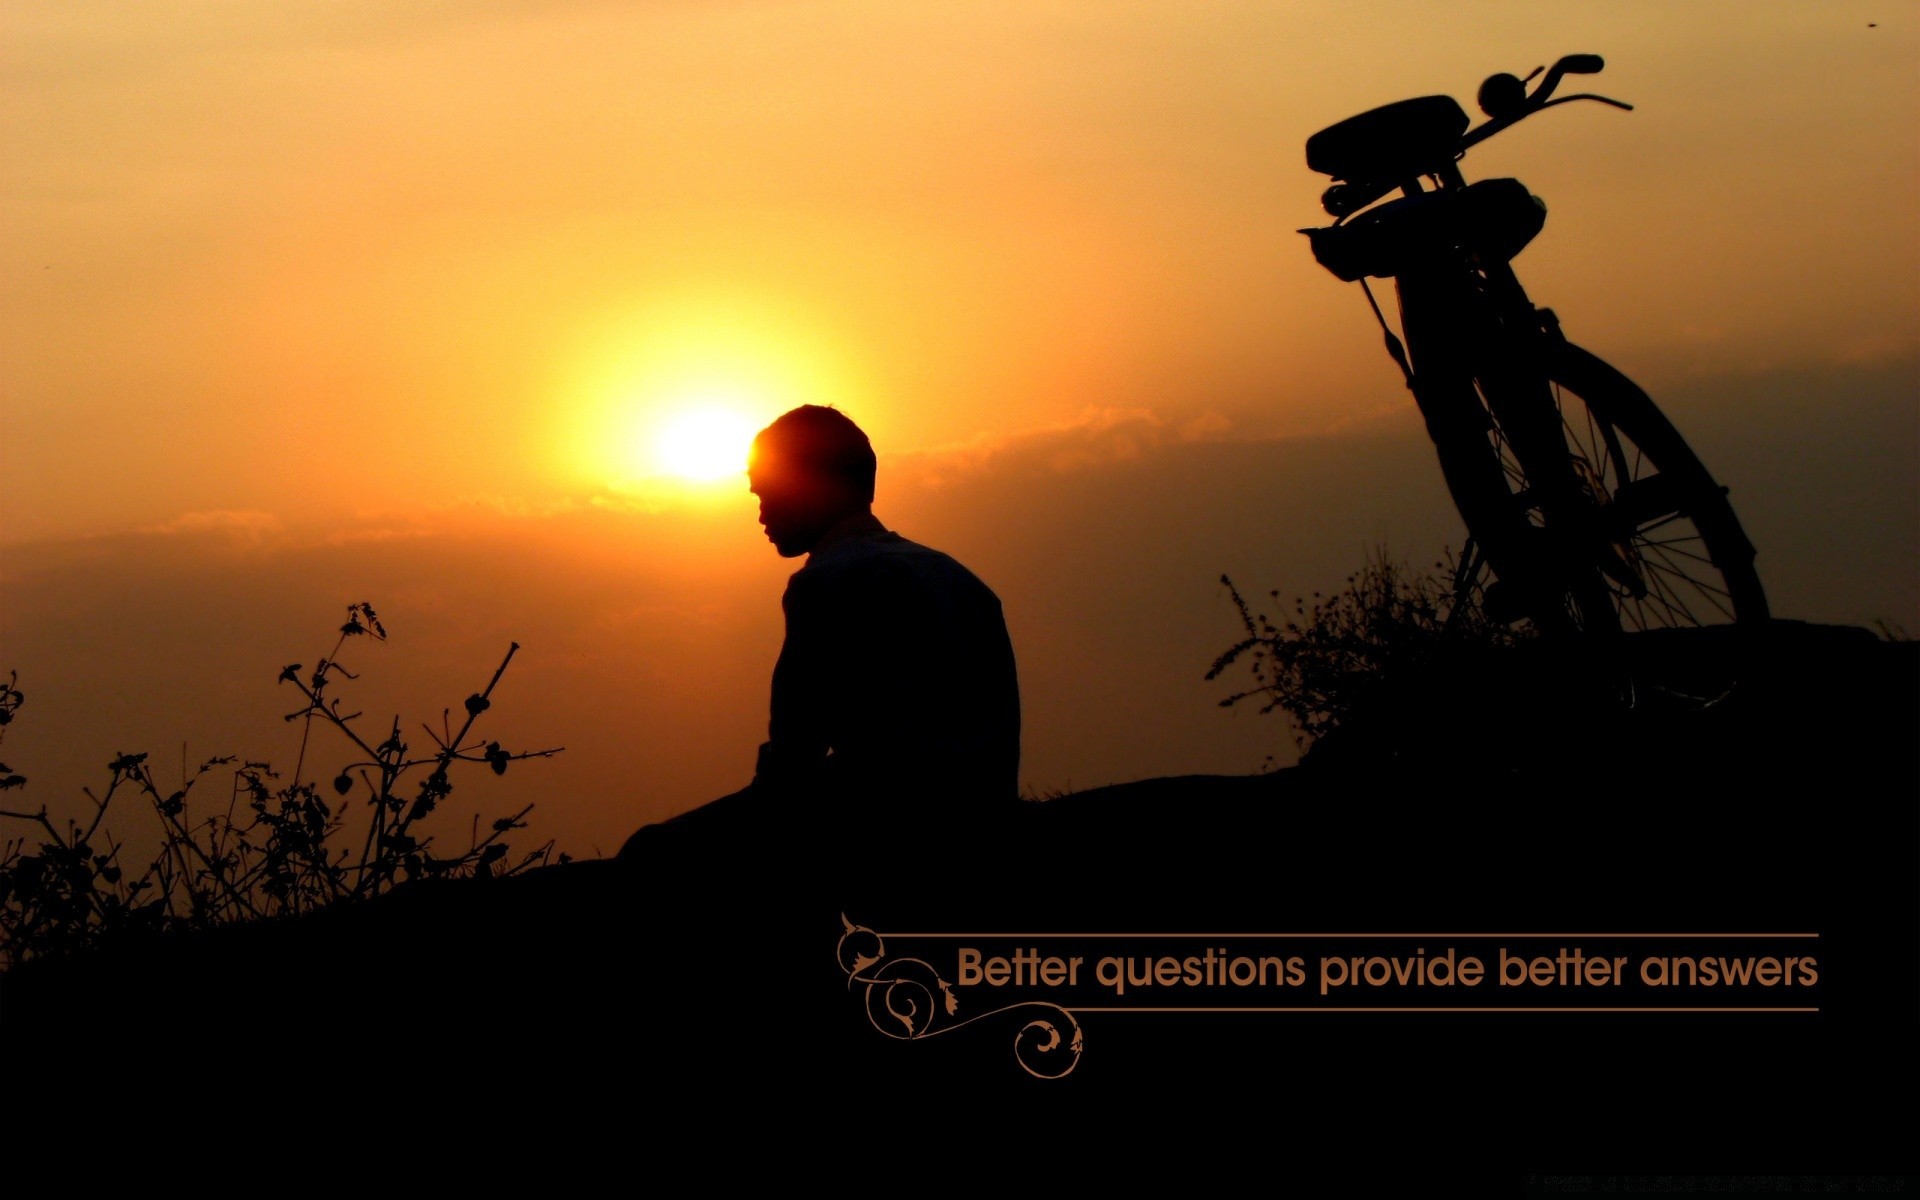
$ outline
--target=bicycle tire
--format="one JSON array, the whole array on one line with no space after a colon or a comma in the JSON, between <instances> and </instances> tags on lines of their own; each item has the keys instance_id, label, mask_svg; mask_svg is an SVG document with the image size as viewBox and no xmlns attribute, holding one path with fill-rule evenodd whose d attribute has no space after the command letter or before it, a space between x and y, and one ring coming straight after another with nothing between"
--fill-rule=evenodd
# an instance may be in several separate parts
<instances>
[{"instance_id":1,"label":"bicycle tire","mask_svg":"<svg viewBox=\"0 0 1920 1200\"><path fill-rule=\"evenodd\" d=\"M1520 451L1488 404L1487 439L1509 490L1500 521L1532 528L1491 531L1495 544L1529 544L1549 565L1525 564L1533 582L1521 604L1527 616L1544 631L1600 633L1766 620L1770 612L1754 563L1755 553L1725 493L1647 394L1617 369L1581 348L1556 338L1546 350L1542 364L1565 444L1551 451ZM1475 379L1484 405L1488 385ZM1497 576L1503 563L1489 555ZM1560 461L1538 462L1544 452Z\"/></svg>"}]
</instances>

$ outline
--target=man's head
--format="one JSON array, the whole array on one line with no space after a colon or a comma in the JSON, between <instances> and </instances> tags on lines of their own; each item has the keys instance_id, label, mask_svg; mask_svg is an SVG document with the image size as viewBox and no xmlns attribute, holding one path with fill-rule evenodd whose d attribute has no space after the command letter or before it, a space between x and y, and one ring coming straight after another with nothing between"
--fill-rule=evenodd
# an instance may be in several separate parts
<instances>
[{"instance_id":1,"label":"man's head","mask_svg":"<svg viewBox=\"0 0 1920 1200\"><path fill-rule=\"evenodd\" d=\"M806 405L785 413L755 437L748 466L751 492L760 498L760 522L781 556L793 557L809 553L827 531L848 518L871 513L877 461L867 436L846 415L830 407Z\"/></svg>"}]
</instances>

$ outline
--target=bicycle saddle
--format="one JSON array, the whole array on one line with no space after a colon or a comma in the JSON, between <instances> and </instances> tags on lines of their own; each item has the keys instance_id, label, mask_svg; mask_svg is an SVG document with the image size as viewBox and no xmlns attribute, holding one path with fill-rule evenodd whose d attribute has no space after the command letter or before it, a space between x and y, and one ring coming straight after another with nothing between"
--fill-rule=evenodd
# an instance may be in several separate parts
<instances>
[{"instance_id":1,"label":"bicycle saddle","mask_svg":"<svg viewBox=\"0 0 1920 1200\"><path fill-rule=\"evenodd\" d=\"M1465 111L1449 96L1439 95L1411 99L1379 107L1339 122L1311 136L1305 145L1308 168L1341 180L1390 182L1429 173L1455 160L1461 138L1471 124Z\"/></svg>"}]
</instances>

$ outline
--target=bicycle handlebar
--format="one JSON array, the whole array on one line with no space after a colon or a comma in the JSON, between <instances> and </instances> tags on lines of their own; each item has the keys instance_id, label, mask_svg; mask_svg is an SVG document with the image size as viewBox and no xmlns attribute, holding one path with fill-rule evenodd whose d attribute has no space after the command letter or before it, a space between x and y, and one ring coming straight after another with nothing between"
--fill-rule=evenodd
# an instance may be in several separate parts
<instances>
[{"instance_id":1,"label":"bicycle handlebar","mask_svg":"<svg viewBox=\"0 0 1920 1200\"><path fill-rule=\"evenodd\" d=\"M1601 72L1604 68L1604 58L1595 54L1576 54L1564 56L1548 72L1533 98L1538 106L1543 106L1565 74L1592 74Z\"/></svg>"},{"instance_id":2,"label":"bicycle handlebar","mask_svg":"<svg viewBox=\"0 0 1920 1200\"><path fill-rule=\"evenodd\" d=\"M1549 106L1584 99L1595 100L1630 111L1632 105L1593 94L1584 93L1553 100L1552 95L1566 74L1596 74L1604 69L1604 58L1594 54L1577 54L1565 56L1552 65L1534 92L1513 97L1512 87L1525 85L1520 81L1503 87L1495 81L1511 80L1513 76L1493 76L1481 88L1481 104L1491 119L1462 136L1460 148L1461 153L1496 133Z\"/></svg>"},{"instance_id":3,"label":"bicycle handlebar","mask_svg":"<svg viewBox=\"0 0 1920 1200\"><path fill-rule=\"evenodd\" d=\"M1463 134L1453 158L1460 159L1471 147L1546 107L1581 100L1594 100L1631 112L1633 105L1588 92L1553 99L1553 94L1566 74L1594 74L1604 69L1603 57L1592 54L1565 55L1551 67L1531 94L1527 93L1524 80L1509 74L1494 75L1484 82L1479 93L1479 104L1491 119ZM1323 206L1340 221L1368 206L1403 184L1399 181L1355 180L1335 183L1323 197ZM1542 72L1538 67L1527 79Z\"/></svg>"}]
</instances>

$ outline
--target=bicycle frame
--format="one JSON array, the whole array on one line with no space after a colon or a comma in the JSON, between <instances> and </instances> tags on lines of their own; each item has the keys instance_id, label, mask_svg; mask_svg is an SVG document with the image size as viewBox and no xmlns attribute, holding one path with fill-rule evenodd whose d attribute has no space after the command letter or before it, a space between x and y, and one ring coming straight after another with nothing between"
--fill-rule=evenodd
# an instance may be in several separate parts
<instances>
[{"instance_id":1,"label":"bicycle frame","mask_svg":"<svg viewBox=\"0 0 1920 1200\"><path fill-rule=\"evenodd\" d=\"M1548 523L1559 530L1578 524L1582 498L1567 461L1558 412L1551 400L1545 368L1545 340L1558 336L1557 323L1536 309L1507 261L1474 263L1458 255L1406 270L1395 281L1411 391L1438 452L1451 496L1497 577L1526 597L1565 591L1573 551L1542 528L1512 518L1513 511L1539 505L1559 518ZM1492 423L1501 428L1526 471L1527 487L1516 494L1502 475L1485 469ZM1440 175L1441 191L1461 192L1468 186L1456 166ZM1408 182L1406 196L1422 195L1417 182Z\"/></svg>"}]
</instances>

